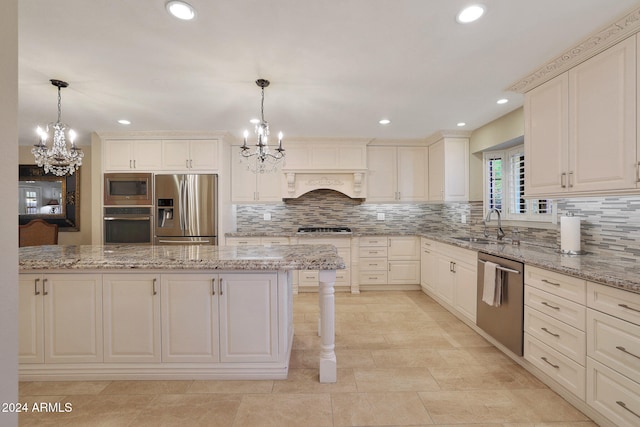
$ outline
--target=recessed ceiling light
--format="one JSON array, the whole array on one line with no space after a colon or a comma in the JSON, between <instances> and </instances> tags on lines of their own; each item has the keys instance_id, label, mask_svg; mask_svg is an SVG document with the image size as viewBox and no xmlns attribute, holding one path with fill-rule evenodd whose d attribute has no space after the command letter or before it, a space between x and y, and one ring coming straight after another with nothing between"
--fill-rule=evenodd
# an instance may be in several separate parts
<instances>
[{"instance_id":1,"label":"recessed ceiling light","mask_svg":"<svg viewBox=\"0 0 640 427\"><path fill-rule=\"evenodd\" d=\"M379 119L379 124L383 125L387 125L391 123L392 122L388 119L381 119L380 121Z\"/></svg>"},{"instance_id":2,"label":"recessed ceiling light","mask_svg":"<svg viewBox=\"0 0 640 427\"><path fill-rule=\"evenodd\" d=\"M509 102L509 100L505 98L504 98L497 100L497 104L505 104Z\"/></svg>"},{"instance_id":3,"label":"recessed ceiling light","mask_svg":"<svg viewBox=\"0 0 640 427\"><path fill-rule=\"evenodd\" d=\"M469 23L475 21L481 17L484 13L486 9L484 5L479 4L475 4L465 8L459 12L456 18L457 22L462 23Z\"/></svg>"},{"instance_id":4,"label":"recessed ceiling light","mask_svg":"<svg viewBox=\"0 0 640 427\"><path fill-rule=\"evenodd\" d=\"M124 125L128 125L132 123L128 120L124 119L120 119L119 121L118 119L118 123Z\"/></svg>"},{"instance_id":5,"label":"recessed ceiling light","mask_svg":"<svg viewBox=\"0 0 640 427\"><path fill-rule=\"evenodd\" d=\"M456 124L458 125L456 126L461 127L466 126L466 123L464 122L460 122Z\"/></svg>"},{"instance_id":6,"label":"recessed ceiling light","mask_svg":"<svg viewBox=\"0 0 640 427\"><path fill-rule=\"evenodd\" d=\"M194 19L195 15L195 11L192 6L185 2L176 0L171 1L167 2L166 7L167 11L172 15L177 18L183 20L189 20Z\"/></svg>"}]
</instances>

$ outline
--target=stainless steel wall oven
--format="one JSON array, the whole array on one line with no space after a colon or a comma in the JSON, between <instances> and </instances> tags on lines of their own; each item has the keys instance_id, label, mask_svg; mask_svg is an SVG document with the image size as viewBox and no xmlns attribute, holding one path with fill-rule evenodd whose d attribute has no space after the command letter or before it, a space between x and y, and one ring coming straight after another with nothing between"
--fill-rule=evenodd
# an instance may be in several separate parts
<instances>
[{"instance_id":1,"label":"stainless steel wall oven","mask_svg":"<svg viewBox=\"0 0 640 427\"><path fill-rule=\"evenodd\" d=\"M153 215L151 207L104 207L104 244L152 244L153 236Z\"/></svg>"}]
</instances>

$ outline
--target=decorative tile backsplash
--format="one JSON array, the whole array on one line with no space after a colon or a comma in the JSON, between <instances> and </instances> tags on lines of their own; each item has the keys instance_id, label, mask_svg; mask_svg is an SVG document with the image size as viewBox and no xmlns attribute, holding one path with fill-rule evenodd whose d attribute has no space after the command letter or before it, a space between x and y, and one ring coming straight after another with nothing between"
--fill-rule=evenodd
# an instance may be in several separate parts
<instances>
[{"instance_id":1,"label":"decorative tile backsplash","mask_svg":"<svg viewBox=\"0 0 640 427\"><path fill-rule=\"evenodd\" d=\"M352 199L332 190L316 190L299 198L276 204L237 205L237 232L295 232L299 226L348 226L359 232L408 234L441 229L446 233L461 235L482 235L484 215L482 202L433 204L429 203L407 204L374 204ZM621 197L580 198L556 200L558 218L570 212L582 219L582 249L594 253L614 254L622 259L640 259L640 196ZM559 225L555 224L544 228L517 225L522 243L559 248L560 244ZM494 219L489 225L489 231L493 234L497 225ZM507 239L511 237L512 226L504 227ZM271 214L271 221L264 221L263 217L265 213ZM385 220L378 220L378 214L384 214ZM462 215L466 215L466 224L461 223Z\"/></svg>"}]
</instances>

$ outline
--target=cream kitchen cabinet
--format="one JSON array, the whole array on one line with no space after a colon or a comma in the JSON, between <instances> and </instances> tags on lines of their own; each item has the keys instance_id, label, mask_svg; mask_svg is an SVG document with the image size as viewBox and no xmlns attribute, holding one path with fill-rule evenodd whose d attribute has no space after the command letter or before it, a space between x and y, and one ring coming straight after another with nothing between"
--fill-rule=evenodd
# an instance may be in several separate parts
<instances>
[{"instance_id":1,"label":"cream kitchen cabinet","mask_svg":"<svg viewBox=\"0 0 640 427\"><path fill-rule=\"evenodd\" d=\"M277 360L279 343L277 310L278 304L278 274L250 273L227 274L165 274L161 275L162 327L162 362L269 362Z\"/></svg>"},{"instance_id":2,"label":"cream kitchen cabinet","mask_svg":"<svg viewBox=\"0 0 640 427\"><path fill-rule=\"evenodd\" d=\"M162 140L162 171L191 172L216 172L219 168L219 140L215 139L198 139L194 140Z\"/></svg>"},{"instance_id":3,"label":"cream kitchen cabinet","mask_svg":"<svg viewBox=\"0 0 640 427\"><path fill-rule=\"evenodd\" d=\"M427 185L428 175L428 151L426 147L418 146L368 146L367 151L368 162L367 185L367 202L389 202L400 201L415 202L428 200L428 189Z\"/></svg>"},{"instance_id":4,"label":"cream kitchen cabinet","mask_svg":"<svg viewBox=\"0 0 640 427\"><path fill-rule=\"evenodd\" d=\"M584 305L586 300L586 280L576 278L530 266L525 266L524 358L583 401L585 396L586 368L585 370L586 309Z\"/></svg>"},{"instance_id":5,"label":"cream kitchen cabinet","mask_svg":"<svg viewBox=\"0 0 640 427\"><path fill-rule=\"evenodd\" d=\"M636 93L636 39L634 35L525 94L525 193L529 196L561 196L569 193L584 194L628 191L637 188Z\"/></svg>"},{"instance_id":6,"label":"cream kitchen cabinet","mask_svg":"<svg viewBox=\"0 0 640 427\"><path fill-rule=\"evenodd\" d=\"M589 405L617 426L637 426L640 420L640 295L619 289L587 282L587 383L586 400Z\"/></svg>"},{"instance_id":7,"label":"cream kitchen cabinet","mask_svg":"<svg viewBox=\"0 0 640 427\"><path fill-rule=\"evenodd\" d=\"M160 274L104 274L103 280L104 362L161 362Z\"/></svg>"},{"instance_id":8,"label":"cream kitchen cabinet","mask_svg":"<svg viewBox=\"0 0 640 427\"><path fill-rule=\"evenodd\" d=\"M19 293L19 363L68 363L101 362L103 357L102 310L102 275L88 274L20 274Z\"/></svg>"},{"instance_id":9,"label":"cream kitchen cabinet","mask_svg":"<svg viewBox=\"0 0 640 427\"><path fill-rule=\"evenodd\" d=\"M423 291L434 292L435 288L437 265L437 257L435 251L437 243L434 241L423 238L421 238L421 271L420 275L421 279L421 286Z\"/></svg>"},{"instance_id":10,"label":"cream kitchen cabinet","mask_svg":"<svg viewBox=\"0 0 640 427\"><path fill-rule=\"evenodd\" d=\"M429 201L469 201L469 142L468 138L457 138L445 137L428 147L428 189Z\"/></svg>"},{"instance_id":11,"label":"cream kitchen cabinet","mask_svg":"<svg viewBox=\"0 0 640 427\"><path fill-rule=\"evenodd\" d=\"M409 285L414 286L420 284L420 238L413 236L367 236L359 239L359 284L366 289L392 289L398 285Z\"/></svg>"},{"instance_id":12,"label":"cream kitchen cabinet","mask_svg":"<svg viewBox=\"0 0 640 427\"><path fill-rule=\"evenodd\" d=\"M162 165L162 146L160 140L107 140L104 141L104 172L120 172L125 171L138 172L151 172L161 169Z\"/></svg>"},{"instance_id":13,"label":"cream kitchen cabinet","mask_svg":"<svg viewBox=\"0 0 640 427\"><path fill-rule=\"evenodd\" d=\"M231 186L232 203L278 202L282 201L282 193L283 173L279 170L271 172L260 173L256 173L248 169L245 163L238 160L234 159L231 167L232 171Z\"/></svg>"},{"instance_id":14,"label":"cream kitchen cabinet","mask_svg":"<svg viewBox=\"0 0 640 427\"><path fill-rule=\"evenodd\" d=\"M219 362L219 312L218 307L219 279L217 274L163 274L161 278L161 298L162 362Z\"/></svg>"}]
</instances>

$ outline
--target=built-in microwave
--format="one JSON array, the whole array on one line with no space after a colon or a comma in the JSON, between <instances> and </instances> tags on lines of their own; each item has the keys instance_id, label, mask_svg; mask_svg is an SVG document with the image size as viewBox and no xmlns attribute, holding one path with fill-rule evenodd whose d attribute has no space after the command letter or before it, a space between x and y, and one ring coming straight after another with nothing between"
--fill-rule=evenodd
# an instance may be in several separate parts
<instances>
[{"instance_id":1,"label":"built-in microwave","mask_svg":"<svg viewBox=\"0 0 640 427\"><path fill-rule=\"evenodd\" d=\"M123 205L153 205L153 174L149 173L106 173L104 176L104 206Z\"/></svg>"}]
</instances>

